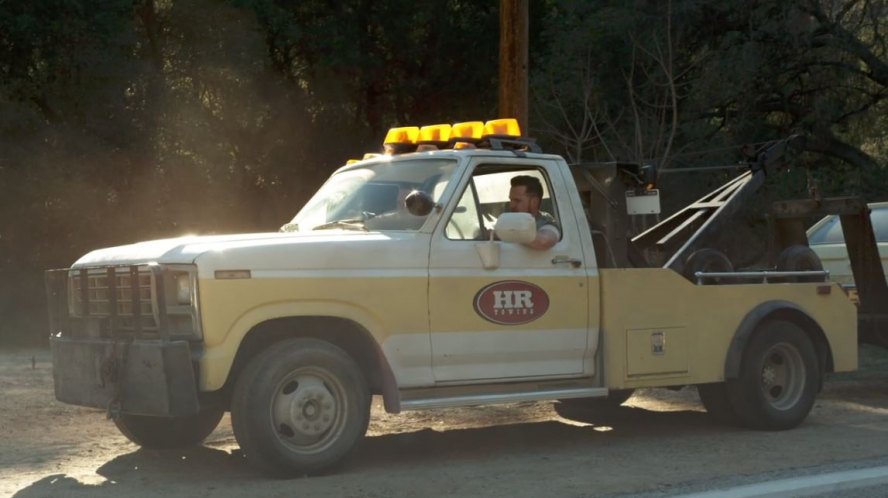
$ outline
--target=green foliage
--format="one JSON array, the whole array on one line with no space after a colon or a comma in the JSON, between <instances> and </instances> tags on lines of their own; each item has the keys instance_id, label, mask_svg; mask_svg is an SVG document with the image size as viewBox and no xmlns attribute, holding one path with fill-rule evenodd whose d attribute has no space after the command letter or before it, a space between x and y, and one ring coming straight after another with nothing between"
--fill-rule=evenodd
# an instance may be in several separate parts
<instances>
[{"instance_id":1,"label":"green foliage","mask_svg":"<svg viewBox=\"0 0 888 498\"><path fill-rule=\"evenodd\" d=\"M888 91L888 65L884 32L888 2L822 2L818 0L702 2L698 0L672 0L668 2L631 2L558 0L546 22L544 46L534 73L538 104L535 117L543 137L553 143L575 145L562 150L576 159L656 159L665 167L694 166L685 159L676 161L675 153L765 141L800 133L810 136L807 149L814 153L802 158L803 164L820 167L842 163L871 171L884 164L886 131L883 112ZM697 164L705 165L714 159L703 154ZM675 148L662 147L671 135Z\"/></svg>"},{"instance_id":2,"label":"green foliage","mask_svg":"<svg viewBox=\"0 0 888 498\"><path fill-rule=\"evenodd\" d=\"M485 119L496 115L499 3L494 0L364 0L283 2L274 0L37 0L0 2L0 266L1 341L44 335L42 270L70 265L78 256L94 248L189 233L273 230L289 219L329 173L348 159L376 150L388 126ZM883 38L888 0L828 2L818 0L706 1L534 0L531 4L532 135L574 160L655 160L668 170L734 164L740 157L735 146L803 133L812 138L794 173L775 179L759 199L761 206L778 197L804 196L815 183L823 194L858 193L873 201L886 198L888 59ZM663 175L666 205L673 209L723 182L732 171Z\"/></svg>"},{"instance_id":3,"label":"green foliage","mask_svg":"<svg viewBox=\"0 0 888 498\"><path fill-rule=\"evenodd\" d=\"M674 211L723 183L732 170L689 173L696 167L728 166L742 159L741 144L759 144L797 134L807 137L805 152L795 159L791 173L772 176L746 212L747 224L739 224L727 246L744 263L754 260L749 240L764 240L766 224L763 214L774 200L821 195L861 195L869 201L888 199L888 130L885 111L888 100L888 43L883 33L888 26L888 1L777 0L709 2L690 0L620 2L609 0L553 0L551 15L544 20L544 45L539 49L533 77L536 104L531 120L544 143L575 161L621 160L658 163L667 173L660 177L666 212Z\"/></svg>"},{"instance_id":4,"label":"green foliage","mask_svg":"<svg viewBox=\"0 0 888 498\"><path fill-rule=\"evenodd\" d=\"M268 0L239 0L235 3L253 10L268 36L270 56L275 68L283 77L308 89L313 119L337 125L366 127L368 135L378 136L380 130L396 124L464 119L466 114L489 113L497 90L492 85L496 70L498 27L497 2L435 1L386 1L354 0L334 3L320 2L279 3Z\"/></svg>"},{"instance_id":5,"label":"green foliage","mask_svg":"<svg viewBox=\"0 0 888 498\"><path fill-rule=\"evenodd\" d=\"M36 0L32 2L0 2L0 190L0 275L7 284L0 288L0 343L45 334L42 270L69 265L82 254L96 248L182 234L274 230L291 218L329 173L349 159L377 149L387 127L493 117L496 97L498 2L420 1L274 2L270 0L128 0Z\"/></svg>"}]
</instances>

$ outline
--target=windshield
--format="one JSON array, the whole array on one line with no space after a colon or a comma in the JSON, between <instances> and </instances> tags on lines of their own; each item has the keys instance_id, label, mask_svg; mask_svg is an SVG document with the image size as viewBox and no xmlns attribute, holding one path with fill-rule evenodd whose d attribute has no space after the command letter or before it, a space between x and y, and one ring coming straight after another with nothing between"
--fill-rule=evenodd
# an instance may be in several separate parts
<instances>
[{"instance_id":1,"label":"windshield","mask_svg":"<svg viewBox=\"0 0 888 498\"><path fill-rule=\"evenodd\" d=\"M361 230L419 230L427 216L416 216L409 213L405 206L405 199L409 193L415 190L427 193L437 203L456 169L457 161L453 159L416 159L409 160L372 163L343 171L332 176L283 230L292 231L309 231L335 228Z\"/></svg>"}]
</instances>

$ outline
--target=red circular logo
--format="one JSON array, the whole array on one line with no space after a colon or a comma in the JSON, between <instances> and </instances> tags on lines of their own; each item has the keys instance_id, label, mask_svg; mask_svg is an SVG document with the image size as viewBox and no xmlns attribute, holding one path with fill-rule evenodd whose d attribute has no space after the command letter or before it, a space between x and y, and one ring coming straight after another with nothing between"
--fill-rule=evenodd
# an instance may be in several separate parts
<instances>
[{"instance_id":1,"label":"red circular logo","mask_svg":"<svg viewBox=\"0 0 888 498\"><path fill-rule=\"evenodd\" d=\"M549 306L549 297L543 289L531 283L520 281L499 281L491 284L481 289L474 297L474 309L480 316L493 323L504 325L515 325L528 323L539 318L545 314Z\"/></svg>"}]
</instances>

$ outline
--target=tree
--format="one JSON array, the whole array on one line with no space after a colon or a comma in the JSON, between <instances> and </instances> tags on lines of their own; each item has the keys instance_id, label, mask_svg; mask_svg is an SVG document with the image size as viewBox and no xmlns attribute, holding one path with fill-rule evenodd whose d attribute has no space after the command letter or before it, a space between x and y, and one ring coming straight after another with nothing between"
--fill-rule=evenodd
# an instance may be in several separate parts
<instances>
[{"instance_id":1,"label":"tree","mask_svg":"<svg viewBox=\"0 0 888 498\"><path fill-rule=\"evenodd\" d=\"M556 14L547 20L550 51L536 73L541 100L563 114L556 121L543 105L536 116L547 125L548 136L573 147L566 152L577 157L577 144L583 143L594 159L616 157L637 159L640 155L625 145L615 148L612 143L660 143L669 141L639 140L639 136L675 138L677 153L775 139L801 132L809 137L802 165L845 163L868 174L883 169L885 150L884 111L887 73L885 37L888 3L884 0L850 0L842 3L817 0L700 3L694 0L678 0L673 3L637 2L627 6L617 2L557 2ZM640 119L638 109L663 110L660 119ZM673 149L652 147L645 151L656 156ZM676 165L695 161L684 157Z\"/></svg>"},{"instance_id":2,"label":"tree","mask_svg":"<svg viewBox=\"0 0 888 498\"><path fill-rule=\"evenodd\" d=\"M21 283L0 290L0 339L28 334L43 338L46 327L34 318L45 316L41 271L66 266L90 249L188 233L274 230L293 216L319 184L347 160L378 149L388 126L448 122L494 116L496 94L497 2L374 0L275 2L271 0L201 0L190 2L143 0L36 0L32 2L0 2L0 189L0 264L4 281Z\"/></svg>"},{"instance_id":3,"label":"tree","mask_svg":"<svg viewBox=\"0 0 888 498\"><path fill-rule=\"evenodd\" d=\"M543 61L534 74L535 114L543 134L561 145L570 161L580 162L587 158L594 160L631 160L643 162L656 156L664 167L669 161L672 145L679 130L679 85L684 75L677 69L673 23L672 1L659 5L561 1L547 20L548 29L544 33L549 51L537 57Z\"/></svg>"}]
</instances>

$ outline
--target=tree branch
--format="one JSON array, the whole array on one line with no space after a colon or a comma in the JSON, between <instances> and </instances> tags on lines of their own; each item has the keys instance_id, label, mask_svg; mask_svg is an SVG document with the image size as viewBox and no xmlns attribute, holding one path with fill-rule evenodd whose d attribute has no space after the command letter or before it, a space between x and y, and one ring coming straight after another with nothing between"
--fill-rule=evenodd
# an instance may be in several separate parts
<instances>
[{"instance_id":1,"label":"tree branch","mask_svg":"<svg viewBox=\"0 0 888 498\"><path fill-rule=\"evenodd\" d=\"M807 140L805 147L806 150L823 154L827 156L842 160L848 164L862 169L865 168L875 169L879 168L878 163L870 156L861 150L855 147L841 141L830 132L825 130L821 130L815 135Z\"/></svg>"}]
</instances>

